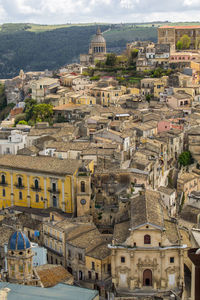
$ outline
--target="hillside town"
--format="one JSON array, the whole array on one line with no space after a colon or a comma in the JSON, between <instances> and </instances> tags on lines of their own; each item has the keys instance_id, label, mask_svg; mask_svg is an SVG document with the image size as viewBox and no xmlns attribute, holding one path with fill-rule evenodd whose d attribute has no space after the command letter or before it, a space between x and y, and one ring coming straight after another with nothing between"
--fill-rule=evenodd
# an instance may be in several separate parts
<instances>
[{"instance_id":1,"label":"hillside town","mask_svg":"<svg viewBox=\"0 0 200 300\"><path fill-rule=\"evenodd\" d=\"M65 66L55 71L28 72L20 71L17 77L0 81L4 85L7 105L10 109L0 125L0 288L0 299L6 299L7 295L31 295L39 294L48 299L67 299L154 300L200 300L198 280L200 260L200 186L200 26L160 26L158 30L158 42L136 41L126 44L126 51L120 55L107 52L105 39L99 27L90 44L88 53L80 54L80 62Z\"/></svg>"}]
</instances>

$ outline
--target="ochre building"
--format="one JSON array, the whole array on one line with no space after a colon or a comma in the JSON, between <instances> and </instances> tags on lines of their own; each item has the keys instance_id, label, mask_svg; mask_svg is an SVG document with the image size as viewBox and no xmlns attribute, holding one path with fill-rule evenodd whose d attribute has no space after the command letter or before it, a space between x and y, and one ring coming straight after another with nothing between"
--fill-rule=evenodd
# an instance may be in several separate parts
<instances>
[{"instance_id":1,"label":"ochre building","mask_svg":"<svg viewBox=\"0 0 200 300\"><path fill-rule=\"evenodd\" d=\"M183 35L187 35L190 37L191 41L190 49L197 49L199 48L200 36L200 26L194 25L196 26L163 26L158 28L158 43L161 44L170 44L171 48L171 51L174 51L176 49L176 45L177 43Z\"/></svg>"},{"instance_id":2,"label":"ochre building","mask_svg":"<svg viewBox=\"0 0 200 300\"><path fill-rule=\"evenodd\" d=\"M85 167L82 166L82 162L78 160L66 159L62 160L57 158L47 157L36 157L17 155L6 155L1 157L0 158L0 208L12 206L14 205L19 206L45 209L50 207L59 209L64 212L76 215L79 210L81 211L81 215L85 214L84 210L86 209L88 214L90 195L90 173L93 172L93 161L85 161ZM77 196L79 201L81 203L77 203Z\"/></svg>"}]
</instances>

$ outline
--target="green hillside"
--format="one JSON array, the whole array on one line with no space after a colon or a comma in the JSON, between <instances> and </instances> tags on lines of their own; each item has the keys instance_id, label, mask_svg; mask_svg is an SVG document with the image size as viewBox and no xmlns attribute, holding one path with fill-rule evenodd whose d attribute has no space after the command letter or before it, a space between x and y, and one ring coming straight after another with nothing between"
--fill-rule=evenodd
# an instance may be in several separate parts
<instances>
[{"instance_id":1,"label":"green hillside","mask_svg":"<svg viewBox=\"0 0 200 300\"><path fill-rule=\"evenodd\" d=\"M97 24L71 24L55 25L21 24L8 23L0 26L0 78L10 78L17 75L22 68L25 71L34 71L47 69L52 70L71 62L78 62L80 53L87 53L90 40L97 30ZM116 52L118 53L124 50L127 42L138 40L150 40L156 42L157 40L157 27L164 24L174 25L175 23L143 23L139 24L100 24L101 29L104 33L107 43L108 52ZM200 23L176 23L178 25L195 25Z\"/></svg>"}]
</instances>

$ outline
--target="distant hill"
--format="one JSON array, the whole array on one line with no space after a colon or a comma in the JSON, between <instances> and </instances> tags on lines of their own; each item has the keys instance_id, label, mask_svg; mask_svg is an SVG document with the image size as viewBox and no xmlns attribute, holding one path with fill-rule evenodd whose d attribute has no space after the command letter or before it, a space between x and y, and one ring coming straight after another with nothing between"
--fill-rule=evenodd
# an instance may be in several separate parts
<instances>
[{"instance_id":1,"label":"distant hill","mask_svg":"<svg viewBox=\"0 0 200 300\"><path fill-rule=\"evenodd\" d=\"M96 32L98 24L75 24L53 25L28 24L3 24L0 28L0 78L10 78L19 74L20 69L27 71L34 71L47 69L52 70L69 63L78 62L80 53L87 53L89 44L92 37ZM164 24L160 22L161 23L131 24L100 24L101 29L104 33L107 43L108 52L114 52L118 53L124 50L127 42L138 40L150 40L156 42L157 40L157 27ZM176 23L179 25L200 24L200 23ZM170 23L166 23L169 25L174 25Z\"/></svg>"}]
</instances>

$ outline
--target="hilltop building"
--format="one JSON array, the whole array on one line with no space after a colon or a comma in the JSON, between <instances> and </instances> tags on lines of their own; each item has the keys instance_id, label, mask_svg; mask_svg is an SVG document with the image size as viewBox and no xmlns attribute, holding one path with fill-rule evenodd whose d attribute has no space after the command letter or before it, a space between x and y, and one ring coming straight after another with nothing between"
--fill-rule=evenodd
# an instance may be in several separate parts
<instances>
[{"instance_id":1,"label":"hilltop building","mask_svg":"<svg viewBox=\"0 0 200 300\"><path fill-rule=\"evenodd\" d=\"M177 43L183 35L187 35L190 37L191 41L190 49L197 49L198 47L200 35L200 27L199 25L195 25L193 26L163 26L159 28L158 29L158 43L161 44L170 44L171 48L171 51L175 51L176 49L176 45Z\"/></svg>"},{"instance_id":2,"label":"hilltop building","mask_svg":"<svg viewBox=\"0 0 200 300\"><path fill-rule=\"evenodd\" d=\"M106 41L101 32L100 28L98 28L97 32L93 39L91 41L88 54L81 54L80 57L80 63L83 65L87 65L92 64L96 61L94 60L104 60L106 55Z\"/></svg>"}]
</instances>

